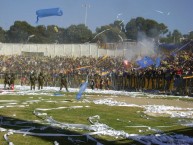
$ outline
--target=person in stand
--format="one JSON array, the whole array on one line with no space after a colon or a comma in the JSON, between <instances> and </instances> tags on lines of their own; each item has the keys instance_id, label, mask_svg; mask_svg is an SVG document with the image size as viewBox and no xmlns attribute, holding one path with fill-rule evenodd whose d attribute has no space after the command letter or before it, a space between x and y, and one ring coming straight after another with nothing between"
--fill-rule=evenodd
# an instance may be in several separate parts
<instances>
[{"instance_id":1,"label":"person in stand","mask_svg":"<svg viewBox=\"0 0 193 145\"><path fill-rule=\"evenodd\" d=\"M151 68L147 68L145 73L145 77L147 81L146 80L147 85L146 89L148 90L150 85L151 73Z\"/></svg>"},{"instance_id":2,"label":"person in stand","mask_svg":"<svg viewBox=\"0 0 193 145\"><path fill-rule=\"evenodd\" d=\"M6 89L6 85L8 84L8 72L5 72L4 77L4 89Z\"/></svg>"},{"instance_id":3,"label":"person in stand","mask_svg":"<svg viewBox=\"0 0 193 145\"><path fill-rule=\"evenodd\" d=\"M21 86L26 85L27 84L27 80L26 73L24 73L23 75L22 73L21 80Z\"/></svg>"},{"instance_id":4,"label":"person in stand","mask_svg":"<svg viewBox=\"0 0 193 145\"><path fill-rule=\"evenodd\" d=\"M94 90L95 86L94 88L95 85L95 83L94 79L91 79L90 84L91 89Z\"/></svg>"},{"instance_id":5,"label":"person in stand","mask_svg":"<svg viewBox=\"0 0 193 145\"><path fill-rule=\"evenodd\" d=\"M14 72L13 74L12 72L11 75L9 83L9 89L13 90L14 88L15 76Z\"/></svg>"},{"instance_id":6,"label":"person in stand","mask_svg":"<svg viewBox=\"0 0 193 145\"><path fill-rule=\"evenodd\" d=\"M6 89L6 84L8 84L8 89L12 89L13 90L14 89L14 85L15 77L14 73L8 73L6 72L4 76L4 89Z\"/></svg>"},{"instance_id":7,"label":"person in stand","mask_svg":"<svg viewBox=\"0 0 193 145\"><path fill-rule=\"evenodd\" d=\"M4 88L6 88L6 84L8 84L8 89L12 89L13 90L14 89L14 85L15 77L14 73L9 73L5 75L4 86Z\"/></svg>"},{"instance_id":8,"label":"person in stand","mask_svg":"<svg viewBox=\"0 0 193 145\"><path fill-rule=\"evenodd\" d=\"M69 92L67 84L67 74L65 71L64 73L60 73L60 92L64 86L66 90L68 92Z\"/></svg>"},{"instance_id":9,"label":"person in stand","mask_svg":"<svg viewBox=\"0 0 193 145\"><path fill-rule=\"evenodd\" d=\"M45 78L43 74L43 72L40 72L38 76L38 89L43 89L43 85L44 85Z\"/></svg>"},{"instance_id":10,"label":"person in stand","mask_svg":"<svg viewBox=\"0 0 193 145\"><path fill-rule=\"evenodd\" d=\"M25 75L24 74L21 78L21 86L25 85L27 80Z\"/></svg>"},{"instance_id":11,"label":"person in stand","mask_svg":"<svg viewBox=\"0 0 193 145\"><path fill-rule=\"evenodd\" d=\"M183 84L184 86L183 80L184 82L182 75L183 72L181 68L179 67L178 66L175 72L175 77L174 81L175 93L178 94L183 95L183 86L184 88Z\"/></svg>"},{"instance_id":12,"label":"person in stand","mask_svg":"<svg viewBox=\"0 0 193 145\"><path fill-rule=\"evenodd\" d=\"M97 72L94 76L95 88L98 90L100 86L100 76Z\"/></svg>"},{"instance_id":13,"label":"person in stand","mask_svg":"<svg viewBox=\"0 0 193 145\"><path fill-rule=\"evenodd\" d=\"M167 68L165 72L165 85L164 89L165 93L167 93L171 91L170 86L171 86L171 82L174 74L173 75L173 70L168 67Z\"/></svg>"},{"instance_id":14,"label":"person in stand","mask_svg":"<svg viewBox=\"0 0 193 145\"><path fill-rule=\"evenodd\" d=\"M104 89L104 80L101 76L100 82L100 86L99 87L101 90Z\"/></svg>"},{"instance_id":15,"label":"person in stand","mask_svg":"<svg viewBox=\"0 0 193 145\"><path fill-rule=\"evenodd\" d=\"M104 80L105 85L105 89L108 90L110 89L110 79L107 75Z\"/></svg>"},{"instance_id":16,"label":"person in stand","mask_svg":"<svg viewBox=\"0 0 193 145\"><path fill-rule=\"evenodd\" d=\"M185 67L182 75L184 85L183 86L183 94L186 95L191 95L191 83L192 85L191 79L185 77L193 76L192 75L192 70L191 72L190 67L187 67L186 69Z\"/></svg>"},{"instance_id":17,"label":"person in stand","mask_svg":"<svg viewBox=\"0 0 193 145\"><path fill-rule=\"evenodd\" d=\"M162 77L162 73L163 75L162 69L157 69L156 72L156 89L159 90L161 89Z\"/></svg>"},{"instance_id":18,"label":"person in stand","mask_svg":"<svg viewBox=\"0 0 193 145\"><path fill-rule=\"evenodd\" d=\"M33 70L30 74L30 89L33 90L31 89L35 90L35 85L37 78L36 74Z\"/></svg>"},{"instance_id":19,"label":"person in stand","mask_svg":"<svg viewBox=\"0 0 193 145\"><path fill-rule=\"evenodd\" d=\"M145 83L144 70L139 70L137 80L138 87L138 91L143 91L144 87L145 87Z\"/></svg>"},{"instance_id":20,"label":"person in stand","mask_svg":"<svg viewBox=\"0 0 193 145\"><path fill-rule=\"evenodd\" d=\"M154 90L156 87L155 83L156 85L156 72L155 68L152 68L151 71L150 79L152 87L151 85L151 89Z\"/></svg>"}]
</instances>

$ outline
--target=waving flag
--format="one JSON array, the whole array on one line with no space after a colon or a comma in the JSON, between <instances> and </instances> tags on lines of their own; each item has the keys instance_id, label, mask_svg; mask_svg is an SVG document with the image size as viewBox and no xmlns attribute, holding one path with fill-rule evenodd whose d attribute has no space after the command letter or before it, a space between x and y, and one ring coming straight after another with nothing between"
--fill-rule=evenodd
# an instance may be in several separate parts
<instances>
[{"instance_id":1,"label":"waving flag","mask_svg":"<svg viewBox=\"0 0 193 145\"><path fill-rule=\"evenodd\" d=\"M92 66L85 66L76 68L78 70L84 70L91 67Z\"/></svg>"},{"instance_id":2,"label":"waving flag","mask_svg":"<svg viewBox=\"0 0 193 145\"><path fill-rule=\"evenodd\" d=\"M142 59L137 61L136 63L142 68L144 68L154 64L154 61L149 57L147 56Z\"/></svg>"},{"instance_id":3,"label":"waving flag","mask_svg":"<svg viewBox=\"0 0 193 145\"><path fill-rule=\"evenodd\" d=\"M51 8L49 9L41 9L36 11L37 19L36 23L38 23L40 17L41 18L51 16L62 16L63 15L63 11L59 8Z\"/></svg>"},{"instance_id":4,"label":"waving flag","mask_svg":"<svg viewBox=\"0 0 193 145\"><path fill-rule=\"evenodd\" d=\"M79 100L80 100L83 93L86 89L88 85L88 75L87 78L86 82L82 83L80 87L79 91L76 96L76 99Z\"/></svg>"},{"instance_id":5,"label":"waving flag","mask_svg":"<svg viewBox=\"0 0 193 145\"><path fill-rule=\"evenodd\" d=\"M82 84L78 93L76 96L76 99L79 100L80 100L81 97L83 92L86 90L88 83L87 81Z\"/></svg>"},{"instance_id":6,"label":"waving flag","mask_svg":"<svg viewBox=\"0 0 193 145\"><path fill-rule=\"evenodd\" d=\"M160 66L161 60L159 56L157 59L156 57L155 66L156 68Z\"/></svg>"}]
</instances>

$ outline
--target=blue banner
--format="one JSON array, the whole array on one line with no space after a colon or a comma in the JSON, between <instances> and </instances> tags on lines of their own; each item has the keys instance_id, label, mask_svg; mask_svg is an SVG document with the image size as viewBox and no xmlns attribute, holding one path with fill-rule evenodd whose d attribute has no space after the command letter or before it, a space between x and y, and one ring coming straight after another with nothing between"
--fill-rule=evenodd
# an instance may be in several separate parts
<instances>
[{"instance_id":1,"label":"blue banner","mask_svg":"<svg viewBox=\"0 0 193 145\"><path fill-rule=\"evenodd\" d=\"M82 84L81 85L80 89L77 95L76 94L76 99L79 100L80 100L83 93L86 89L88 84L88 81L87 81Z\"/></svg>"},{"instance_id":2,"label":"blue banner","mask_svg":"<svg viewBox=\"0 0 193 145\"><path fill-rule=\"evenodd\" d=\"M142 68L144 68L154 64L154 61L149 57L147 56L142 59L137 61L137 64Z\"/></svg>"},{"instance_id":3,"label":"blue banner","mask_svg":"<svg viewBox=\"0 0 193 145\"><path fill-rule=\"evenodd\" d=\"M155 66L156 68L160 66L161 62L161 58L159 57L157 58L156 58L155 62Z\"/></svg>"},{"instance_id":4,"label":"blue banner","mask_svg":"<svg viewBox=\"0 0 193 145\"><path fill-rule=\"evenodd\" d=\"M51 8L49 9L41 9L36 11L37 19L36 24L37 22L38 24L39 18L51 16L62 16L63 14L62 10L59 8Z\"/></svg>"}]
</instances>

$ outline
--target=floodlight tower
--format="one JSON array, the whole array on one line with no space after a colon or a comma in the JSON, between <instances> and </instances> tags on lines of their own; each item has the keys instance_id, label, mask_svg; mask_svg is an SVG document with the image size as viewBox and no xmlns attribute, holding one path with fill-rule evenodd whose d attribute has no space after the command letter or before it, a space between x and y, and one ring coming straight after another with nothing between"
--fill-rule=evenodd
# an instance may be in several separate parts
<instances>
[{"instance_id":1,"label":"floodlight tower","mask_svg":"<svg viewBox=\"0 0 193 145\"><path fill-rule=\"evenodd\" d=\"M85 25L86 27L87 17L87 12L88 14L87 10L88 12L88 8L90 8L90 4L85 4L81 6L84 7L85 7Z\"/></svg>"}]
</instances>

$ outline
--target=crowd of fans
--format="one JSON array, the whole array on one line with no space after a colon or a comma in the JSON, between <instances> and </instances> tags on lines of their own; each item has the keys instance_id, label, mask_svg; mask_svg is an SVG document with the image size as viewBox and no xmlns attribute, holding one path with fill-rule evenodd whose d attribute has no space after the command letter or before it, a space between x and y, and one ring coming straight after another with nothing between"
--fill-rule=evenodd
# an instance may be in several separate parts
<instances>
[{"instance_id":1,"label":"crowd of fans","mask_svg":"<svg viewBox=\"0 0 193 145\"><path fill-rule=\"evenodd\" d=\"M95 89L109 89L131 91L137 91L158 90L159 92L174 93L185 95L191 95L193 90L193 78L190 76L193 76L193 54L191 50L187 51L182 50L174 55L172 55L169 53L161 57L161 63L159 67L155 67L155 65L152 65L145 68L139 68L136 63L135 59L131 61L125 63L125 58L121 57L104 56L97 58L91 56L73 57L63 56L65 57L59 57L57 56L53 58L46 56L41 57L31 56L26 56L18 55L10 56L0 55L0 65L1 79L7 73L15 74L15 78L20 80L21 84L22 85L30 83L30 75L33 70L38 75L40 72L43 73L45 79L44 86L60 86L60 74L65 74L67 77L67 81L68 87L73 87L77 88L82 82L86 80L87 76L89 77L90 88Z\"/></svg>"}]
</instances>

